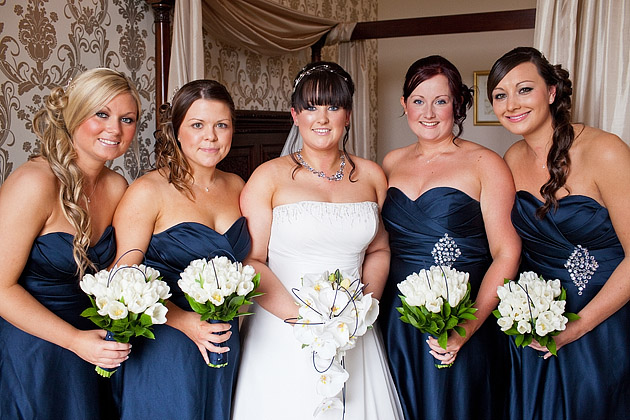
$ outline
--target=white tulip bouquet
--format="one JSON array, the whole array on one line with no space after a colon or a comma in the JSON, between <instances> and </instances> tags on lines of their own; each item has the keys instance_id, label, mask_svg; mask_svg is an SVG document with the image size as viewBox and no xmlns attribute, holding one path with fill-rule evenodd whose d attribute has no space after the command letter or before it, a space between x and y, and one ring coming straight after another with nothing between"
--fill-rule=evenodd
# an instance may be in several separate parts
<instances>
[{"instance_id":1,"label":"white tulip bouquet","mask_svg":"<svg viewBox=\"0 0 630 420\"><path fill-rule=\"evenodd\" d=\"M433 265L429 270L423 269L418 273L411 273L405 280L398 284L402 306L397 308L401 315L401 320L412 325L421 331L436 337L440 346L446 350L449 331L454 330L464 338L466 334L465 329L459 325L467 320L475 320L477 316L473 315L477 310L470 298L469 273L458 271L448 266L437 266ZM439 368L447 367L451 365L435 364Z\"/></svg>"},{"instance_id":2,"label":"white tulip bouquet","mask_svg":"<svg viewBox=\"0 0 630 420\"><path fill-rule=\"evenodd\" d=\"M314 274L305 274L302 278L302 288L292 290L298 301L300 318L284 320L293 325L294 334L304 349L312 354L314 367L319 376L315 391L324 398L313 413L315 417L325 413L332 414L333 411L343 411L344 407L342 392L349 375L344 366L344 354L356 345L357 339L366 333L376 320L379 310L379 302L369 294L363 294L364 285L358 279L352 280L350 276L343 274L339 269L332 273L326 272Z\"/></svg>"},{"instance_id":3,"label":"white tulip bouquet","mask_svg":"<svg viewBox=\"0 0 630 420\"><path fill-rule=\"evenodd\" d=\"M254 268L250 265L244 265L239 262L233 262L225 256L217 256L210 260L200 259L192 261L180 275L178 284L190 305L191 309L201 315L201 321L219 322L228 322L239 316L250 315L250 312L239 312L241 306L251 304L253 298L262 295L256 291L260 283L260 274L255 272ZM210 357L210 362L209 366L218 368L228 365L227 354L211 352Z\"/></svg>"},{"instance_id":4,"label":"white tulip bouquet","mask_svg":"<svg viewBox=\"0 0 630 420\"><path fill-rule=\"evenodd\" d=\"M550 353L557 356L557 350L553 336L566 329L566 323L580 318L577 314L565 312L566 298L566 291L561 285L560 279L547 280L533 272L532 271L521 273L517 282L506 279L504 285L497 288L497 294L500 302L493 314L498 318L497 323L506 334L515 336L515 345L524 347L529 345L534 339L542 346L546 347Z\"/></svg>"},{"instance_id":5,"label":"white tulip bouquet","mask_svg":"<svg viewBox=\"0 0 630 420\"><path fill-rule=\"evenodd\" d=\"M81 313L81 316L88 318L98 326L108 332L106 339L126 343L134 336L143 336L151 339L155 338L151 328L155 324L165 324L167 309L164 304L164 300L171 296L169 286L161 279L159 271L141 264L129 266L115 266L111 271L102 270L93 275L85 274L79 284L81 288L88 296L92 305ZM110 377L116 370L107 370L98 366L96 370L101 376Z\"/></svg>"}]
</instances>

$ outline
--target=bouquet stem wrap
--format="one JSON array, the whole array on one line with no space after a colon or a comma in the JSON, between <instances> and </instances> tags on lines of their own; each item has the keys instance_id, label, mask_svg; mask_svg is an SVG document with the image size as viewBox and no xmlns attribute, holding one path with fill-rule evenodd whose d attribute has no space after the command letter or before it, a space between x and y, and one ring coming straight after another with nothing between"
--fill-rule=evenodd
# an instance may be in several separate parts
<instances>
[{"instance_id":1,"label":"bouquet stem wrap","mask_svg":"<svg viewBox=\"0 0 630 420\"><path fill-rule=\"evenodd\" d=\"M224 367L228 365L228 352L223 353L211 352L209 354L209 367L219 368ZM212 324L217 323L222 323L223 321L211 319L207 321ZM225 345L222 343L214 343L215 346L219 347L223 347ZM216 332L214 334L222 335L226 332Z\"/></svg>"},{"instance_id":2,"label":"bouquet stem wrap","mask_svg":"<svg viewBox=\"0 0 630 420\"><path fill-rule=\"evenodd\" d=\"M117 370L117 368L105 368L98 366L96 366L95 371L101 376L106 378L110 378ZM112 331L107 331L105 339L107 341L115 341L114 337L114 333L110 332Z\"/></svg>"}]
</instances>

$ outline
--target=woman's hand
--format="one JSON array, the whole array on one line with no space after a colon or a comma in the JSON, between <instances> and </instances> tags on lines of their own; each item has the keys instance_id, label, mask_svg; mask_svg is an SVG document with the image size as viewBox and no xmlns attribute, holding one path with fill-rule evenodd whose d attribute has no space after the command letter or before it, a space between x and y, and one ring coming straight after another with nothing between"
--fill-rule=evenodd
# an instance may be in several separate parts
<instances>
[{"instance_id":1,"label":"woman's hand","mask_svg":"<svg viewBox=\"0 0 630 420\"><path fill-rule=\"evenodd\" d=\"M559 334L553 337L556 344L556 353L561 347L579 339L583 334L578 333L578 326L577 321L573 321L569 323L568 322L565 330L560 332ZM547 359L553 355L547 348L541 345L534 339L528 346L539 351L544 352L543 358Z\"/></svg>"},{"instance_id":2,"label":"woman's hand","mask_svg":"<svg viewBox=\"0 0 630 420\"><path fill-rule=\"evenodd\" d=\"M78 330L68 349L84 360L92 364L105 368L116 368L123 362L128 359L131 347L129 343L121 343L113 341L106 341L105 339L107 332L104 330Z\"/></svg>"},{"instance_id":3,"label":"woman's hand","mask_svg":"<svg viewBox=\"0 0 630 420\"><path fill-rule=\"evenodd\" d=\"M217 345L225 342L232 336L231 325L227 323L211 323L200 320L200 315L194 312L186 311L181 310L184 312L178 315L178 323L176 328L183 332L189 339L193 341L198 348L206 364L210 363L208 355L208 351L218 353L223 353L227 352L231 349L226 346L218 347Z\"/></svg>"},{"instance_id":4,"label":"woman's hand","mask_svg":"<svg viewBox=\"0 0 630 420\"><path fill-rule=\"evenodd\" d=\"M438 344L438 340L431 336L429 338L426 342L431 350L429 352L433 357L444 365L449 365L453 363L457 357L458 352L467 340L466 338L461 336L453 330L449 334L446 350Z\"/></svg>"}]
</instances>

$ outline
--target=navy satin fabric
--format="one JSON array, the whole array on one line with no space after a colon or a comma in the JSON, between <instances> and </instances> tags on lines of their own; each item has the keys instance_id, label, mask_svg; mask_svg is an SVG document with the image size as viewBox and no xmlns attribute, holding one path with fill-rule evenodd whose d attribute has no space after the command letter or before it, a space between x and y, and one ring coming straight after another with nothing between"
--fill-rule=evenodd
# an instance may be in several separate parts
<instances>
[{"instance_id":1,"label":"navy satin fabric","mask_svg":"<svg viewBox=\"0 0 630 420\"><path fill-rule=\"evenodd\" d=\"M49 342L26 333L0 318L0 419L88 419L111 418L113 409L108 382L96 374L93 365L83 360L70 351ZM76 275L76 265L72 256L73 235L56 231L39 237L34 241L29 257L18 283L48 309L75 327L84 330L97 328L91 321L80 316L81 312L91 306L89 300L79 287L79 280ZM113 260L116 254L114 231L110 225L105 231L97 244L88 249L88 255L99 269L106 268Z\"/></svg>"},{"instance_id":2,"label":"navy satin fabric","mask_svg":"<svg viewBox=\"0 0 630 420\"><path fill-rule=\"evenodd\" d=\"M627 353L630 348L630 303L581 338L561 348L556 356L544 361L533 348L517 349L512 342L510 350L514 361L511 406L511 419L565 419L569 420L592 419L621 419L630 417L630 358ZM523 241L522 264L521 271L534 271L548 279L559 278L567 292L567 311L578 312L595 296L624 257L624 252L614 230L607 210L590 197L575 195L560 199L558 212L550 211L542 221L535 216L535 210L543 204L529 192L518 191L512 213L512 221ZM587 249L596 260L599 266L580 296L564 264L578 244Z\"/></svg>"},{"instance_id":3,"label":"navy satin fabric","mask_svg":"<svg viewBox=\"0 0 630 420\"><path fill-rule=\"evenodd\" d=\"M231 349L228 353L229 365L222 368L211 368L206 365L196 345L182 332L166 325L154 326L155 340L139 338L134 340L130 357L112 378L122 419L133 420L147 418L172 419L203 419L224 420L230 418L231 401L240 359L240 340L238 330L238 319L231 322L232 337L225 343ZM223 235L204 225L192 222L181 223L152 236L146 255L145 263L158 270L170 287L172 296L170 300L181 308L190 311L190 307L177 283L180 274L192 260L223 255L241 262L247 255L252 245L245 218L241 217Z\"/></svg>"},{"instance_id":4,"label":"navy satin fabric","mask_svg":"<svg viewBox=\"0 0 630 420\"><path fill-rule=\"evenodd\" d=\"M454 365L449 368L438 369L426 343L427 334L422 334L414 327L401 321L396 308L401 306L397 285L410 274L436 264L431 253L436 243L446 234L455 241L462 253L453 265L457 270L469 272L473 298L477 295L484 274L492 261L479 202L459 190L448 187L438 187L427 191L414 201L396 188L392 187L388 191L382 213L384 224L389 233L391 252L390 272L381 303L380 321L392 373L407 420L486 419L503 419L505 414L509 368L507 356L507 338L500 332L495 319L488 319L459 352Z\"/></svg>"}]
</instances>

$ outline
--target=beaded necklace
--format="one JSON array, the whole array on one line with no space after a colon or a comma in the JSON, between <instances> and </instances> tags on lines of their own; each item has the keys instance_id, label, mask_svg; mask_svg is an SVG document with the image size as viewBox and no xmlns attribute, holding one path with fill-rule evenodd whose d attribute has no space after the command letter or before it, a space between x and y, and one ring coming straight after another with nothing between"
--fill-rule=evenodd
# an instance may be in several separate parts
<instances>
[{"instance_id":1,"label":"beaded necklace","mask_svg":"<svg viewBox=\"0 0 630 420\"><path fill-rule=\"evenodd\" d=\"M343 153L340 154L340 159L341 161L339 170L335 174L328 176L322 171L318 171L311 167L303 158L301 154L302 148L296 152L296 158L299 163L305 168L312 173L318 176L318 177L327 179L329 181L340 181L344 178L345 158L345 154Z\"/></svg>"}]
</instances>

